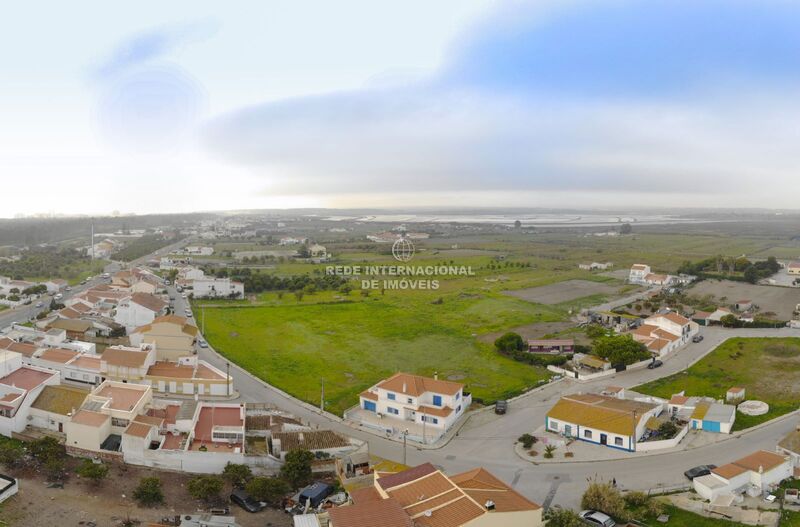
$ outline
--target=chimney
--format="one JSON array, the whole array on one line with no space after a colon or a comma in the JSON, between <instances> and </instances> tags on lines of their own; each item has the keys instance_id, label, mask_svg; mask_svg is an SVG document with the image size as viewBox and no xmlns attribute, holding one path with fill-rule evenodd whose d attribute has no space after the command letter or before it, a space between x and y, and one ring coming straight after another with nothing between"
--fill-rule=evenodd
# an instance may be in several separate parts
<instances>
[{"instance_id":1,"label":"chimney","mask_svg":"<svg viewBox=\"0 0 800 527\"><path fill-rule=\"evenodd\" d=\"M404 382L402 386L402 389L403 393L407 393L407 384Z\"/></svg>"},{"instance_id":2,"label":"chimney","mask_svg":"<svg viewBox=\"0 0 800 527\"><path fill-rule=\"evenodd\" d=\"M491 500L487 500L485 503L485 507L487 511L491 511L495 510L495 503Z\"/></svg>"},{"instance_id":3,"label":"chimney","mask_svg":"<svg viewBox=\"0 0 800 527\"><path fill-rule=\"evenodd\" d=\"M764 471L763 466L764 465L759 465L759 469L758 470L759 474L763 474Z\"/></svg>"}]
</instances>

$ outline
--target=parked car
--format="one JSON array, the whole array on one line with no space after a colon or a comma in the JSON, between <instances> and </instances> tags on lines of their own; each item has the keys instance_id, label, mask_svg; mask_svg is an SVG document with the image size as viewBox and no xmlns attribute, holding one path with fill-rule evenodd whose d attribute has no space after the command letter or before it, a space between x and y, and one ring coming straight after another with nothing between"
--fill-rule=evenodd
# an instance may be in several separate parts
<instances>
[{"instance_id":1,"label":"parked car","mask_svg":"<svg viewBox=\"0 0 800 527\"><path fill-rule=\"evenodd\" d=\"M697 466L688 470L683 473L690 481L697 477L705 476L710 474L712 470L716 468L716 465L710 464L712 465L703 465Z\"/></svg>"},{"instance_id":2,"label":"parked car","mask_svg":"<svg viewBox=\"0 0 800 527\"><path fill-rule=\"evenodd\" d=\"M704 338L702 335L699 334L694 336L693 335L692 342L697 343L701 342Z\"/></svg>"},{"instance_id":3,"label":"parked car","mask_svg":"<svg viewBox=\"0 0 800 527\"><path fill-rule=\"evenodd\" d=\"M592 510L584 510L579 515L583 522L589 525L605 527L614 527L618 524L611 517L604 513Z\"/></svg>"},{"instance_id":4,"label":"parked car","mask_svg":"<svg viewBox=\"0 0 800 527\"><path fill-rule=\"evenodd\" d=\"M261 503L256 501L252 498L242 489L235 489L230 496L230 500L238 505L248 512L255 513L261 511L264 507Z\"/></svg>"},{"instance_id":5,"label":"parked car","mask_svg":"<svg viewBox=\"0 0 800 527\"><path fill-rule=\"evenodd\" d=\"M508 407L508 402L505 400L498 400L495 404L495 414L502 415L506 414Z\"/></svg>"},{"instance_id":6,"label":"parked car","mask_svg":"<svg viewBox=\"0 0 800 527\"><path fill-rule=\"evenodd\" d=\"M654 369L662 366L663 364L664 363L660 360L654 360L646 367L649 369Z\"/></svg>"},{"instance_id":7,"label":"parked car","mask_svg":"<svg viewBox=\"0 0 800 527\"><path fill-rule=\"evenodd\" d=\"M44 307L44 304L42 302L38 302L35 306L36 308L40 308Z\"/></svg>"},{"instance_id":8,"label":"parked car","mask_svg":"<svg viewBox=\"0 0 800 527\"><path fill-rule=\"evenodd\" d=\"M59 293L55 295L52 297L56 300L59 300L63 298L63 294Z\"/></svg>"},{"instance_id":9,"label":"parked car","mask_svg":"<svg viewBox=\"0 0 800 527\"><path fill-rule=\"evenodd\" d=\"M70 291L73 289L69 286L66 286L65 289L65 291L69 292Z\"/></svg>"},{"instance_id":10,"label":"parked car","mask_svg":"<svg viewBox=\"0 0 800 527\"><path fill-rule=\"evenodd\" d=\"M199 343L198 343L201 348L208 348L208 343L204 340L200 340Z\"/></svg>"}]
</instances>

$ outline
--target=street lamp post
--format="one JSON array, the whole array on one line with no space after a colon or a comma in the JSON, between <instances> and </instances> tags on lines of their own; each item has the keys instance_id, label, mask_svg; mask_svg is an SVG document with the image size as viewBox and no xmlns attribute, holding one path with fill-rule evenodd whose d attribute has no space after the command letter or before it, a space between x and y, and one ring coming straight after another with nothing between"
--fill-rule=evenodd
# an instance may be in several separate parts
<instances>
[{"instance_id":1,"label":"street lamp post","mask_svg":"<svg viewBox=\"0 0 800 527\"><path fill-rule=\"evenodd\" d=\"M402 432L403 438L403 465L407 467L407 453L406 449L407 439L406 439L409 432L409 431L410 430L406 429Z\"/></svg>"}]
</instances>

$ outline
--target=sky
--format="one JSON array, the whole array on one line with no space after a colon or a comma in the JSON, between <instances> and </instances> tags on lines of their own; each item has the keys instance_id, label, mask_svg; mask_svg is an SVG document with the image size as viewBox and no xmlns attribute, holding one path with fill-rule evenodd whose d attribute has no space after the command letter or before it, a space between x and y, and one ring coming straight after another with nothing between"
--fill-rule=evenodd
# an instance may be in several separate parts
<instances>
[{"instance_id":1,"label":"sky","mask_svg":"<svg viewBox=\"0 0 800 527\"><path fill-rule=\"evenodd\" d=\"M7 6L0 23L0 170L3 217L39 213L93 214L308 207L657 207L749 207L798 208L800 145L800 3L774 0L544 0L528 1L453 0L389 2L346 0L328 2L259 0L221 3L208 1L138 2L134 4L20 2Z\"/></svg>"}]
</instances>

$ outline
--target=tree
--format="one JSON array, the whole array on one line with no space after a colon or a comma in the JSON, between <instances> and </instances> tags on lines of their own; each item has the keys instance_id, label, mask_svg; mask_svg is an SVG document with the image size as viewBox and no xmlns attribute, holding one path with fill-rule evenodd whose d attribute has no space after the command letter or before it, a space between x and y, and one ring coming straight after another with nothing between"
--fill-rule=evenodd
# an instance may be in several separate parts
<instances>
[{"instance_id":1,"label":"tree","mask_svg":"<svg viewBox=\"0 0 800 527\"><path fill-rule=\"evenodd\" d=\"M247 483L254 477L249 466L242 464L236 464L228 462L224 468L222 474L224 478L237 488L244 488Z\"/></svg>"},{"instance_id":2,"label":"tree","mask_svg":"<svg viewBox=\"0 0 800 527\"><path fill-rule=\"evenodd\" d=\"M0 463L8 468L16 468L24 463L25 449L19 441L5 438L0 438Z\"/></svg>"},{"instance_id":3,"label":"tree","mask_svg":"<svg viewBox=\"0 0 800 527\"><path fill-rule=\"evenodd\" d=\"M753 284L757 282L759 278L759 274L757 268L752 265L747 267L744 273L744 279L748 282Z\"/></svg>"},{"instance_id":4,"label":"tree","mask_svg":"<svg viewBox=\"0 0 800 527\"><path fill-rule=\"evenodd\" d=\"M616 335L612 336L605 336L595 339L594 344L594 353L612 364L631 364L649 358L650 354L642 343L636 341L629 335Z\"/></svg>"},{"instance_id":5,"label":"tree","mask_svg":"<svg viewBox=\"0 0 800 527\"><path fill-rule=\"evenodd\" d=\"M303 243L298 250L298 258L306 259L310 257L310 251L307 245Z\"/></svg>"},{"instance_id":6,"label":"tree","mask_svg":"<svg viewBox=\"0 0 800 527\"><path fill-rule=\"evenodd\" d=\"M522 443L522 444L525 449L529 449L537 442L537 438L529 433L526 433L521 436L517 440Z\"/></svg>"},{"instance_id":7,"label":"tree","mask_svg":"<svg viewBox=\"0 0 800 527\"><path fill-rule=\"evenodd\" d=\"M311 480L312 474L311 464L314 458L313 454L307 450L299 449L288 452L286 456L285 462L280 471L281 478L285 480L295 489L308 484Z\"/></svg>"},{"instance_id":8,"label":"tree","mask_svg":"<svg viewBox=\"0 0 800 527\"><path fill-rule=\"evenodd\" d=\"M628 234L632 233L632 227L629 223L625 223L620 226L620 234Z\"/></svg>"},{"instance_id":9,"label":"tree","mask_svg":"<svg viewBox=\"0 0 800 527\"><path fill-rule=\"evenodd\" d=\"M741 324L735 315L731 314L727 314L720 318L720 321L724 327L739 327Z\"/></svg>"},{"instance_id":10,"label":"tree","mask_svg":"<svg viewBox=\"0 0 800 527\"><path fill-rule=\"evenodd\" d=\"M659 427L658 431L659 435L665 438L672 438L677 434L678 430L677 426L671 421L664 421Z\"/></svg>"},{"instance_id":11,"label":"tree","mask_svg":"<svg viewBox=\"0 0 800 527\"><path fill-rule=\"evenodd\" d=\"M591 324L586 326L585 333L589 339L594 340L600 337L606 336L608 332L602 325L598 324Z\"/></svg>"},{"instance_id":12,"label":"tree","mask_svg":"<svg viewBox=\"0 0 800 527\"><path fill-rule=\"evenodd\" d=\"M585 525L577 513L569 509L554 508L550 508L545 515L546 522L547 527L584 527Z\"/></svg>"},{"instance_id":13,"label":"tree","mask_svg":"<svg viewBox=\"0 0 800 527\"><path fill-rule=\"evenodd\" d=\"M597 510L605 513L620 520L626 519L628 515L625 509L625 503L620 492L611 483L599 481L593 481L589 486L583 495L581 505L583 509Z\"/></svg>"},{"instance_id":14,"label":"tree","mask_svg":"<svg viewBox=\"0 0 800 527\"><path fill-rule=\"evenodd\" d=\"M143 506L150 506L163 503L164 499L164 495L159 477L145 477L140 479L140 481L133 493L133 498Z\"/></svg>"},{"instance_id":15,"label":"tree","mask_svg":"<svg viewBox=\"0 0 800 527\"><path fill-rule=\"evenodd\" d=\"M248 494L256 500L265 502L272 506L280 506L281 498L291 491L289 484L281 479L277 478L261 477L256 477L249 481L245 487Z\"/></svg>"},{"instance_id":16,"label":"tree","mask_svg":"<svg viewBox=\"0 0 800 527\"><path fill-rule=\"evenodd\" d=\"M495 340L495 346L498 350L503 352L522 351L525 349L525 342L519 334L512 332L508 332Z\"/></svg>"},{"instance_id":17,"label":"tree","mask_svg":"<svg viewBox=\"0 0 800 527\"><path fill-rule=\"evenodd\" d=\"M514 228L516 229L520 229L521 227L521 221L519 220L515 220L514 224Z\"/></svg>"},{"instance_id":18,"label":"tree","mask_svg":"<svg viewBox=\"0 0 800 527\"><path fill-rule=\"evenodd\" d=\"M98 483L107 477L109 469L108 465L101 463L96 463L89 459L84 459L82 463L75 472L82 477L89 479L95 485L100 484Z\"/></svg>"},{"instance_id":19,"label":"tree","mask_svg":"<svg viewBox=\"0 0 800 527\"><path fill-rule=\"evenodd\" d=\"M207 502L219 496L224 484L222 479L217 476L199 476L190 480L187 485L188 492L195 498Z\"/></svg>"},{"instance_id":20,"label":"tree","mask_svg":"<svg viewBox=\"0 0 800 527\"><path fill-rule=\"evenodd\" d=\"M545 450L543 455L545 458L552 459L557 448L554 444L549 444L545 446Z\"/></svg>"}]
</instances>

